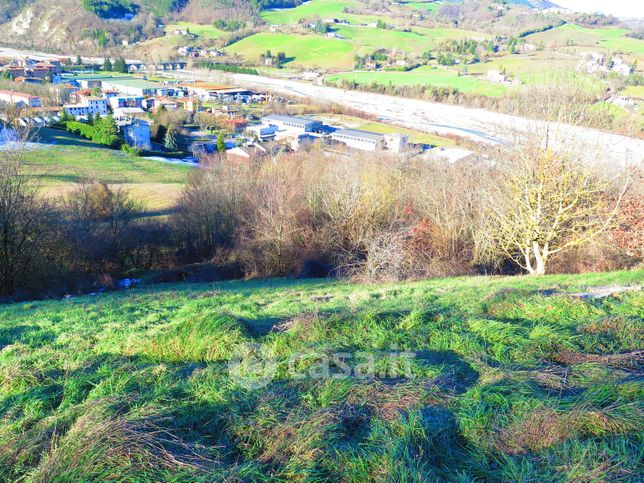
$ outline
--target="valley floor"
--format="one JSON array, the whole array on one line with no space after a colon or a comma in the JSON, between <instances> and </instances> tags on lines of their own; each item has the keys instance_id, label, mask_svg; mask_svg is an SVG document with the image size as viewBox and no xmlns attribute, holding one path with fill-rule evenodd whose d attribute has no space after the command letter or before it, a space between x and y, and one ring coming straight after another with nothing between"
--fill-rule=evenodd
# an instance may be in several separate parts
<instances>
[{"instance_id":1,"label":"valley floor","mask_svg":"<svg viewBox=\"0 0 644 483\"><path fill-rule=\"evenodd\" d=\"M34 481L116 480L121 481L279 481L283 480L350 481L506 480L515 481L631 481L641 478L643 378L642 363L644 295L640 288L596 299L574 295L601 286L633 287L642 284L644 271L540 277L463 277L398 284L364 285L318 280L270 280L194 285L164 285L57 301L38 301L0 307L0 479Z\"/></svg>"}]
</instances>

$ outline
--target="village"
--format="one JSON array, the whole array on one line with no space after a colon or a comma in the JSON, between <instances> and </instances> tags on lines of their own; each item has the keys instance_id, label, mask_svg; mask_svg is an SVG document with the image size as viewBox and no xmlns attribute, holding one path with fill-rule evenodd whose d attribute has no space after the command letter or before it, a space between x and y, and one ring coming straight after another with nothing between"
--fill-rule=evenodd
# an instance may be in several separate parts
<instances>
[{"instance_id":1,"label":"village","mask_svg":"<svg viewBox=\"0 0 644 483\"><path fill-rule=\"evenodd\" d=\"M330 152L338 153L355 151L403 153L422 153L434 147L425 143L410 143L408 135L397 132L373 132L329 121L323 113L293 115L288 108L297 102L266 92L257 92L241 87L195 81L189 82L165 79L144 72L185 69L185 63L163 62L150 66L135 64L127 65L128 73L111 72L92 66L69 68L69 59L52 60L40 62L25 58L0 67L0 78L13 80L16 90L0 89L0 104L6 105L0 120L6 126L34 130L43 129L70 129L69 121L90 125L103 118L112 119L124 143L142 155L163 158L175 158L196 163L205 155L217 153L231 159L251 160L284 151L296 151L318 145ZM55 94L46 101L39 96L17 91L20 84L37 84ZM77 125L74 132L83 134Z\"/></svg>"}]
</instances>

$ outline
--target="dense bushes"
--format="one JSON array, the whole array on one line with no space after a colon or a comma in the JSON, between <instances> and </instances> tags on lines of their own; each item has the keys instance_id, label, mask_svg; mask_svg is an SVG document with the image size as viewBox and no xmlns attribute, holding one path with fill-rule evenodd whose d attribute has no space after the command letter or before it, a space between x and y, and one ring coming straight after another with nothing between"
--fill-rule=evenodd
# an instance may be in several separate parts
<instances>
[{"instance_id":1,"label":"dense bushes","mask_svg":"<svg viewBox=\"0 0 644 483\"><path fill-rule=\"evenodd\" d=\"M216 70L226 72L245 74L254 75L258 75L257 69L245 67L234 64L219 63L209 62L203 62L200 67L211 70Z\"/></svg>"},{"instance_id":2,"label":"dense bushes","mask_svg":"<svg viewBox=\"0 0 644 483\"><path fill-rule=\"evenodd\" d=\"M120 148L123 144L123 140L119 134L118 128L111 116L106 116L91 123L84 123L76 121L65 121L64 123L67 131L81 136L100 144L114 148Z\"/></svg>"},{"instance_id":3,"label":"dense bushes","mask_svg":"<svg viewBox=\"0 0 644 483\"><path fill-rule=\"evenodd\" d=\"M622 214L611 220L615 196L624 197L595 174L568 159L563 177L548 162L559 162L546 151L524 151L512 153L505 150L489 152L498 161L493 164L480 160L447 163L382 153L335 157L315 148L306 152L278 154L255 162L234 162L215 156L192 174L174 213L160 221L148 218L126 192L95 182L85 182L57 204L43 202L17 163L2 162L0 220L5 238L0 241L13 249L0 262L0 290L5 297L17 294L46 295L84 291L96 283L108 287L114 278L137 271L161 270L158 280L178 280L188 273L180 267L203 266L208 279L233 276L256 277L335 274L363 280L397 280L481 272L518 272L533 246L539 246L543 267L536 272L611 269L636 265L642 261L641 243L642 227L637 221L642 201L632 200L621 204ZM511 201L519 185L534 193L533 173L548 180L536 198L548 207ZM569 198L576 215L562 220L552 208ZM542 219L539 230L532 230L528 222L537 211Z\"/></svg>"},{"instance_id":4,"label":"dense bushes","mask_svg":"<svg viewBox=\"0 0 644 483\"><path fill-rule=\"evenodd\" d=\"M83 6L89 11L102 18L108 19L121 18L128 14L136 14L136 6L127 0L83 0Z\"/></svg>"}]
</instances>

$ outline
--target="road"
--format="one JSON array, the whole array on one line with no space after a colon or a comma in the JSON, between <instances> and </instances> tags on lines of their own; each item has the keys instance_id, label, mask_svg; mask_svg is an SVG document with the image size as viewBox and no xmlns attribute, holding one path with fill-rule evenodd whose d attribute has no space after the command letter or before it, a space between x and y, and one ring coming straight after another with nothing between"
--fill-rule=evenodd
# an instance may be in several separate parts
<instances>
[{"instance_id":1,"label":"road","mask_svg":"<svg viewBox=\"0 0 644 483\"><path fill-rule=\"evenodd\" d=\"M644 141L595 129L559 124L548 124L542 121L503 114L486 110L350 90L346 90L320 85L290 80L239 74L224 75L234 83L245 87L271 91L282 95L297 96L340 105L377 116L384 122L425 132L443 135L455 135L481 142L494 143L509 143L522 136L542 136L547 132L548 145L554 149L565 149L582 155L587 161L616 167L635 164L644 165ZM180 79L213 81L222 78L222 73L187 70L164 75ZM37 52L28 52L0 47L0 57L21 57L28 55L34 58L45 59L59 56ZM101 58L84 58L85 61L103 63Z\"/></svg>"}]
</instances>

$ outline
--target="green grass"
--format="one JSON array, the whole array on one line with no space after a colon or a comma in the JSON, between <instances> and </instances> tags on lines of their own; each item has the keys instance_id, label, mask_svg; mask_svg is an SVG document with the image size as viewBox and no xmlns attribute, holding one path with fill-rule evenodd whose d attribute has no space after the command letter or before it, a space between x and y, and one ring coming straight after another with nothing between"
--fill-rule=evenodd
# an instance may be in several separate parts
<instances>
[{"instance_id":1,"label":"green grass","mask_svg":"<svg viewBox=\"0 0 644 483\"><path fill-rule=\"evenodd\" d=\"M621 95L632 97L636 99L644 99L644 86L627 86L621 93Z\"/></svg>"},{"instance_id":2,"label":"green grass","mask_svg":"<svg viewBox=\"0 0 644 483\"><path fill-rule=\"evenodd\" d=\"M269 50L275 54L281 51L286 53L287 58L292 58L291 64L300 66L345 69L351 68L356 48L353 44L343 40L332 39L316 35L300 35L263 32L247 37L224 49L228 52L240 55L249 61L258 62L261 54Z\"/></svg>"},{"instance_id":3,"label":"green grass","mask_svg":"<svg viewBox=\"0 0 644 483\"><path fill-rule=\"evenodd\" d=\"M508 87L479 79L473 76L458 76L456 71L445 69L425 66L407 72L363 71L331 75L326 78L331 83L344 79L364 84L377 83L386 85L390 83L394 85L404 86L421 85L431 85L441 87L453 87L464 93L497 96L507 93Z\"/></svg>"},{"instance_id":4,"label":"green grass","mask_svg":"<svg viewBox=\"0 0 644 483\"><path fill-rule=\"evenodd\" d=\"M432 13L437 13L440 4L436 2L404 2L404 6L414 9Z\"/></svg>"},{"instance_id":5,"label":"green grass","mask_svg":"<svg viewBox=\"0 0 644 483\"><path fill-rule=\"evenodd\" d=\"M377 122L368 122L357 125L357 129L384 134L391 133L399 133L406 134L409 138L410 142L415 143L423 143L443 147L453 146L456 143L451 139L430 134Z\"/></svg>"},{"instance_id":6,"label":"green grass","mask_svg":"<svg viewBox=\"0 0 644 483\"><path fill-rule=\"evenodd\" d=\"M345 13L344 9L348 7L356 8L364 5L357 0L342 1L334 0L312 0L294 8L289 8L269 10L262 11L261 15L267 24L279 25L296 24L302 20L316 17L345 19L353 23L364 23L375 22L381 17L366 15L357 15Z\"/></svg>"},{"instance_id":7,"label":"green grass","mask_svg":"<svg viewBox=\"0 0 644 483\"><path fill-rule=\"evenodd\" d=\"M572 72L579 63L579 58L574 56L562 55L551 52L537 52L537 53L526 55L510 55L492 58L490 61L468 65L468 71L472 74L479 74L484 75L491 70L495 70L502 71L504 68L508 74L519 79L524 82L530 82L536 79L541 79L556 72L568 71Z\"/></svg>"},{"instance_id":8,"label":"green grass","mask_svg":"<svg viewBox=\"0 0 644 483\"><path fill-rule=\"evenodd\" d=\"M534 34L527 36L526 40L535 43L543 41L547 46L565 46L568 40L573 41L576 46L587 47L597 47L625 52L625 53L644 54L644 41L632 38L626 37L627 30L618 28L589 28L583 27L573 24L566 24L559 27L547 31Z\"/></svg>"},{"instance_id":9,"label":"green grass","mask_svg":"<svg viewBox=\"0 0 644 483\"><path fill-rule=\"evenodd\" d=\"M70 192L80 180L89 178L125 188L132 193L133 197L142 201L148 209L166 209L173 206L193 167L165 163L132 156L122 152L98 147L91 142L64 132L55 130L41 130L39 136L43 142L55 142L54 146L25 152L25 159L29 172L35 177L45 193L51 196L60 196Z\"/></svg>"},{"instance_id":10,"label":"green grass","mask_svg":"<svg viewBox=\"0 0 644 483\"><path fill-rule=\"evenodd\" d=\"M190 33L194 34L200 37L215 39L228 33L224 31L216 28L212 25L205 25L189 22L178 22L178 23L166 26L165 29L166 35L173 36L172 32L177 29L184 30L189 29ZM182 38L179 35L178 38Z\"/></svg>"},{"instance_id":11,"label":"green grass","mask_svg":"<svg viewBox=\"0 0 644 483\"><path fill-rule=\"evenodd\" d=\"M628 292L602 299L584 300L564 295L593 286L642 283L644 271L568 276L499 278L467 277L399 284L357 285L342 282L274 280L193 285L167 285L60 301L27 302L0 307L0 479L7 481L495 481L629 481L641 473L643 378L634 352L643 345L643 292ZM274 378L237 377L227 364L241 343L258 344L254 350L275 360ZM321 354L350 353L329 369L346 377L319 378ZM374 378L359 377L369 364L366 354L373 356ZM396 351L409 351L408 359L391 359Z\"/></svg>"}]
</instances>

